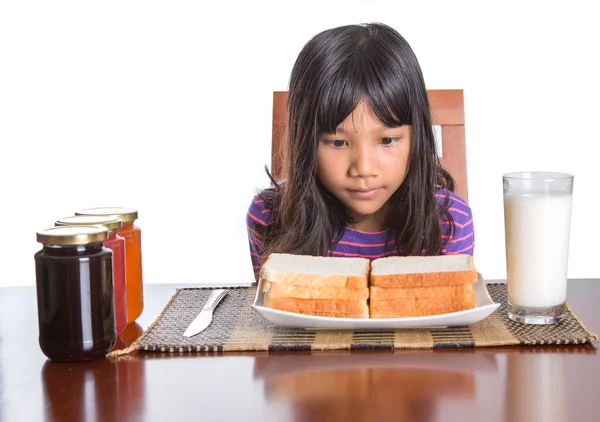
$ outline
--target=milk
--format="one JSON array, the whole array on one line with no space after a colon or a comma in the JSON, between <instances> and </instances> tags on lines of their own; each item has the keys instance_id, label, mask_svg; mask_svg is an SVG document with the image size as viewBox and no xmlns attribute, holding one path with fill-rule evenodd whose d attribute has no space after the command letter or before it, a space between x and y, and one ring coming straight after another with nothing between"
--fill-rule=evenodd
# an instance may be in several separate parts
<instances>
[{"instance_id":1,"label":"milk","mask_svg":"<svg viewBox=\"0 0 600 422\"><path fill-rule=\"evenodd\" d=\"M508 299L512 305L524 307L549 307L565 303L567 290L567 272L572 194L559 192L550 194L536 193L505 193L504 198Z\"/></svg>"}]
</instances>

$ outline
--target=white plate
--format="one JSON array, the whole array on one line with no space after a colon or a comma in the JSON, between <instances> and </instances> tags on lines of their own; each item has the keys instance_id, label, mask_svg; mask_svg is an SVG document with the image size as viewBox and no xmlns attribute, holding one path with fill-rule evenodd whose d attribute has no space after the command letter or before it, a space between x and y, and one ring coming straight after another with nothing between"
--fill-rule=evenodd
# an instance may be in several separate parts
<instances>
[{"instance_id":1,"label":"white plate","mask_svg":"<svg viewBox=\"0 0 600 422\"><path fill-rule=\"evenodd\" d=\"M338 318L307 315L273 309L264 306L264 294L262 290L262 280L259 279L255 300L252 306L262 317L278 326L294 328L302 328L308 330L333 330L337 329L360 330L375 330L409 328L430 328L468 325L482 320L492 314L500 305L494 302L489 295L481 274L478 274L479 281L474 284L474 290L476 306L472 309L451 313L430 316L399 318Z\"/></svg>"}]
</instances>

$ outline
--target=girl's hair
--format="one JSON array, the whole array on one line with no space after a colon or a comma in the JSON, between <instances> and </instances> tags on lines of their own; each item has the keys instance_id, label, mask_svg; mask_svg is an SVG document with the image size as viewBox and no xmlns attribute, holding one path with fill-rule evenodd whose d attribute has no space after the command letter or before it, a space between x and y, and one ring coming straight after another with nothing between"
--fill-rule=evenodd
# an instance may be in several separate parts
<instances>
[{"instance_id":1,"label":"girl's hair","mask_svg":"<svg viewBox=\"0 0 600 422\"><path fill-rule=\"evenodd\" d=\"M380 121L389 126L411 125L411 148L406 179L389 200L386 208L385 225L394 234L399 255L421 255L425 249L427 255L439 255L442 246L440 218L443 214L449 222L449 233L454 230L454 222L448 210L448 198L441 204L436 200L435 191L441 187L454 190L454 180L441 166L437 155L426 88L418 60L406 40L395 30L383 24L370 24L342 26L319 33L306 44L299 55L292 70L288 95L288 126L283 155L283 183L277 183L267 169L267 173L275 186L259 194L273 214L272 224L256 227L254 235L265 251L263 259L274 252L324 256L341 237L346 226L353 223L346 214L343 205L324 188L317 176L317 154L319 138L324 133L334 133L339 124L350 114L361 100L365 100Z\"/></svg>"}]
</instances>

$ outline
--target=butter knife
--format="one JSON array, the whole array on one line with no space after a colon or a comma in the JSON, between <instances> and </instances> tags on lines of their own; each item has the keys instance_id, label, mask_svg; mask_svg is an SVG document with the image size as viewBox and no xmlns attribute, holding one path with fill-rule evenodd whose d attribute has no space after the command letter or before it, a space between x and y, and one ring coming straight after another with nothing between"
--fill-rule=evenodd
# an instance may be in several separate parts
<instances>
[{"instance_id":1,"label":"butter knife","mask_svg":"<svg viewBox=\"0 0 600 422\"><path fill-rule=\"evenodd\" d=\"M201 311L188 327L183 334L186 337L190 337L200 333L206 329L210 324L212 320L213 312L216 307L226 294L227 294L228 290L222 289L216 289L211 292L208 300Z\"/></svg>"}]
</instances>

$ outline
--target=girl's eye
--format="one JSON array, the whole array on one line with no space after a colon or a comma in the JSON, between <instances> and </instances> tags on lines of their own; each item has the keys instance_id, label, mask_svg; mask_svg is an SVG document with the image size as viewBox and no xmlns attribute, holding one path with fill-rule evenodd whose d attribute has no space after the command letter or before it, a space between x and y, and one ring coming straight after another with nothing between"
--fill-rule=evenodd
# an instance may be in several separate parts
<instances>
[{"instance_id":1,"label":"girl's eye","mask_svg":"<svg viewBox=\"0 0 600 422\"><path fill-rule=\"evenodd\" d=\"M327 141L328 145L330 145L334 147L339 148L343 147L347 145L347 141L339 139L335 139L333 140L329 140Z\"/></svg>"},{"instance_id":2,"label":"girl's eye","mask_svg":"<svg viewBox=\"0 0 600 422\"><path fill-rule=\"evenodd\" d=\"M380 140L380 143L384 146L391 146L395 144L399 141L399 138L397 137L385 137Z\"/></svg>"}]
</instances>

